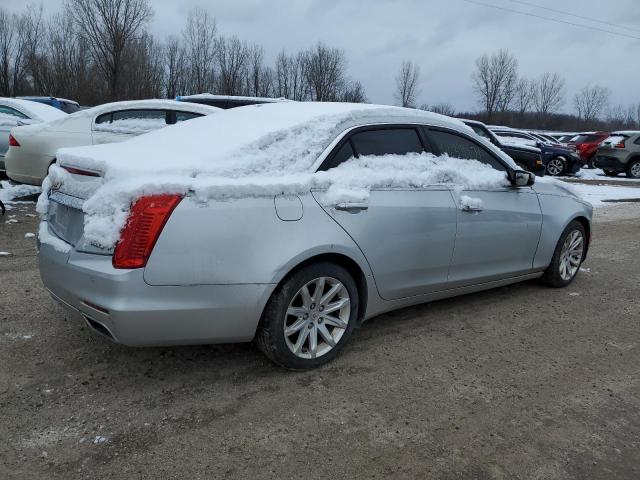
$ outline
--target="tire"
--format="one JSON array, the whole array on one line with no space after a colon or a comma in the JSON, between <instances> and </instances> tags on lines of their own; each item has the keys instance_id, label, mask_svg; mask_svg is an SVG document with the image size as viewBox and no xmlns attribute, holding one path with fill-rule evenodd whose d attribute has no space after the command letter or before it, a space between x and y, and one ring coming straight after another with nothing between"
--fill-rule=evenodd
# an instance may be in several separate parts
<instances>
[{"instance_id":1,"label":"tire","mask_svg":"<svg viewBox=\"0 0 640 480\"><path fill-rule=\"evenodd\" d=\"M578 274L584 257L587 239L584 227L579 221L573 220L566 228L560 237L553 255L551 263L543 275L542 281L549 286L556 288L560 288L568 286L575 278ZM577 239L576 235L581 238L580 248L574 250L566 248L571 246ZM567 269L563 269L563 261Z\"/></svg>"},{"instance_id":2,"label":"tire","mask_svg":"<svg viewBox=\"0 0 640 480\"><path fill-rule=\"evenodd\" d=\"M636 179L640 179L640 159L637 159L630 161L627 167L627 177L629 178Z\"/></svg>"},{"instance_id":3,"label":"tire","mask_svg":"<svg viewBox=\"0 0 640 480\"><path fill-rule=\"evenodd\" d=\"M588 160L587 164L587 168L591 169L595 169L594 160L593 156L592 158Z\"/></svg>"},{"instance_id":4,"label":"tire","mask_svg":"<svg viewBox=\"0 0 640 480\"><path fill-rule=\"evenodd\" d=\"M608 170L603 170L606 176L611 177L617 177L619 173L620 172Z\"/></svg>"},{"instance_id":5,"label":"tire","mask_svg":"<svg viewBox=\"0 0 640 480\"><path fill-rule=\"evenodd\" d=\"M567 170L567 162L566 158L561 156L557 156L550 160L547 165L546 169L546 173L552 176L559 176L564 174Z\"/></svg>"},{"instance_id":6,"label":"tire","mask_svg":"<svg viewBox=\"0 0 640 480\"><path fill-rule=\"evenodd\" d=\"M255 342L260 350L273 362L285 368L293 370L303 370L315 368L327 363L334 359L345 345L352 334L358 318L359 298L356 282L346 270L337 264L326 262L319 262L302 268L291 274L276 290L268 301L257 332ZM323 314L324 307L331 305L334 309L338 304L342 305L340 309ZM321 297L329 295L334 288L337 292L323 302ZM316 292L320 285L323 289L319 296ZM303 293L305 287L308 294L305 301ZM290 330L289 335L285 334L285 327ZM330 345L327 335L335 345ZM315 335L315 355L313 340Z\"/></svg>"}]
</instances>

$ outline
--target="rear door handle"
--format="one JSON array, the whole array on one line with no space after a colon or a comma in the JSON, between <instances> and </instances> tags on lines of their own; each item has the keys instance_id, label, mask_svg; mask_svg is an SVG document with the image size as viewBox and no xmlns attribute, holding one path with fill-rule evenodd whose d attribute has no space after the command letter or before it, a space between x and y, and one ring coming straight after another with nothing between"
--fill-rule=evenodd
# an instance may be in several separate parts
<instances>
[{"instance_id":1,"label":"rear door handle","mask_svg":"<svg viewBox=\"0 0 640 480\"><path fill-rule=\"evenodd\" d=\"M475 207L467 205L466 205L462 207L462 211L467 212L471 212L469 213L475 212L479 212L483 211L483 208L481 207Z\"/></svg>"},{"instance_id":2,"label":"rear door handle","mask_svg":"<svg viewBox=\"0 0 640 480\"><path fill-rule=\"evenodd\" d=\"M336 205L334 209L338 210L350 212L357 212L365 210L369 208L368 204L364 203L356 203L344 202Z\"/></svg>"}]
</instances>

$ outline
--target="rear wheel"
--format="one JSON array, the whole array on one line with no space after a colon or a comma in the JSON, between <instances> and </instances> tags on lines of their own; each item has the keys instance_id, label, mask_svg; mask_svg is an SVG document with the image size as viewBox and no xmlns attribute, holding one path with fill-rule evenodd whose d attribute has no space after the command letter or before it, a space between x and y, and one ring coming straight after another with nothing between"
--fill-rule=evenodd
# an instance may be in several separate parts
<instances>
[{"instance_id":1,"label":"rear wheel","mask_svg":"<svg viewBox=\"0 0 640 480\"><path fill-rule=\"evenodd\" d=\"M358 316L359 298L355 281L345 269L333 263L322 262L307 266L294 273L274 292L265 309L256 337L256 343L266 356L277 364L289 369L300 370L314 368L331 361L339 352L352 334Z\"/></svg>"},{"instance_id":2,"label":"rear wheel","mask_svg":"<svg viewBox=\"0 0 640 480\"><path fill-rule=\"evenodd\" d=\"M640 160L634 160L629 163L629 164L627 168L627 175L629 178L640 179Z\"/></svg>"},{"instance_id":3,"label":"rear wheel","mask_svg":"<svg viewBox=\"0 0 640 480\"><path fill-rule=\"evenodd\" d=\"M567 169L567 163L566 158L562 157L563 156L558 156L549 161L546 168L547 173L552 176L557 176L561 175L565 173Z\"/></svg>"},{"instance_id":4,"label":"rear wheel","mask_svg":"<svg viewBox=\"0 0 640 480\"><path fill-rule=\"evenodd\" d=\"M557 245L550 265L543 275L542 279L547 285L558 288L568 286L574 279L578 273L583 260L586 246L586 235L584 227L579 221L572 221L564 231L559 240Z\"/></svg>"}]
</instances>

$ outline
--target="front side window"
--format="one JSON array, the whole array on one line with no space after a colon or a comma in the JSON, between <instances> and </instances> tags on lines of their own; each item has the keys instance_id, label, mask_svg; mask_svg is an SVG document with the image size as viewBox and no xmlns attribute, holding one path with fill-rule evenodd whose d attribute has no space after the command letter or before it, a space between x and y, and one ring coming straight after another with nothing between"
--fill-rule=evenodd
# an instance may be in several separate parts
<instances>
[{"instance_id":1,"label":"front side window","mask_svg":"<svg viewBox=\"0 0 640 480\"><path fill-rule=\"evenodd\" d=\"M472 160L476 160L492 167L497 170L506 171L502 163L495 158L491 154L478 144L460 135L437 130L429 130L428 134L430 139L441 154L446 154L454 158Z\"/></svg>"},{"instance_id":2,"label":"front side window","mask_svg":"<svg viewBox=\"0 0 640 480\"><path fill-rule=\"evenodd\" d=\"M99 116L96 120L96 130L113 133L128 134L141 134L167 126L166 117L166 111L162 110L141 110L126 110L113 112Z\"/></svg>"},{"instance_id":3,"label":"front side window","mask_svg":"<svg viewBox=\"0 0 640 480\"><path fill-rule=\"evenodd\" d=\"M369 130L358 132L352 135L351 140L355 153L359 156L365 156L372 155L377 156L391 154L400 155L404 155L408 153L420 153L424 151L420 138L416 130L412 128L389 129Z\"/></svg>"}]
</instances>

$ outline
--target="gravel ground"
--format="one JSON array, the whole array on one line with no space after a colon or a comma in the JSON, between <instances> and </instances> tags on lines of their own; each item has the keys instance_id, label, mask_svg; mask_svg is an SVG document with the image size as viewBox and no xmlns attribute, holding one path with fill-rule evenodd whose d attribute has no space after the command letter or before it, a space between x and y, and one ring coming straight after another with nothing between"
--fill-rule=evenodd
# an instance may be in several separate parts
<instances>
[{"instance_id":1,"label":"gravel ground","mask_svg":"<svg viewBox=\"0 0 640 480\"><path fill-rule=\"evenodd\" d=\"M291 373L272 366L250 345L130 349L96 338L48 297L41 284L35 262L35 240L24 235L37 229L32 204L18 205L10 212L18 222L6 225L0 216L0 249L12 253L0 260L0 479L73 478L157 479L162 478L428 478L461 479L510 478L635 479L640 477L640 255L640 204L617 205L598 211L591 254L575 283L567 289L553 290L532 282L402 310L373 319L357 331L347 349L332 364L313 372Z\"/></svg>"}]
</instances>

